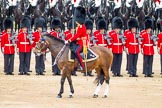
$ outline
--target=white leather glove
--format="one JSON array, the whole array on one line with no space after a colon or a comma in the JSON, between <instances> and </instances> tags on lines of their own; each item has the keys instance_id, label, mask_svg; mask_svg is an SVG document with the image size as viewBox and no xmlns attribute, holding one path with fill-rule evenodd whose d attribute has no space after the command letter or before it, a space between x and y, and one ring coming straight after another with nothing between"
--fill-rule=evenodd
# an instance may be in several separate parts
<instances>
[{"instance_id":1,"label":"white leather glove","mask_svg":"<svg viewBox=\"0 0 162 108\"><path fill-rule=\"evenodd\" d=\"M65 44L68 44L70 42L66 41L65 40Z\"/></svg>"}]
</instances>

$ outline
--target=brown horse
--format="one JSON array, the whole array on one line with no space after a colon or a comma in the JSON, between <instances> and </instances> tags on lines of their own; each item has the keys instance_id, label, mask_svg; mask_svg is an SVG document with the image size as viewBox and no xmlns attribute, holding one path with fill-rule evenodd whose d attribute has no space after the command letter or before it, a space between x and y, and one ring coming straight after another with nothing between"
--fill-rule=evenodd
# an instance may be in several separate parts
<instances>
[{"instance_id":1,"label":"brown horse","mask_svg":"<svg viewBox=\"0 0 162 108\"><path fill-rule=\"evenodd\" d=\"M38 53L48 48L50 48L49 49L54 57L56 57L60 51L64 46L65 45L65 48L58 61L57 64L59 68L62 72L61 82L61 86L60 91L57 97L60 98L61 98L64 91L64 83L66 78L67 78L69 83L70 89L70 95L68 96L72 97L74 92L71 76L71 72L74 70L75 64L74 62L70 62L68 59L68 57L69 45L66 45L65 44L63 40L57 38L50 35L51 34L46 34L45 37L46 40L43 42L38 42L35 48L35 53ZM98 94L104 81L105 81L107 86L106 87L104 94L105 99L106 98L108 93L109 87L109 80L110 78L109 73L109 69L112 63L113 56L111 51L108 49L104 47L98 46L93 46L95 47L91 47L91 50L95 52L99 57L95 60L93 61L87 62L87 71L91 71L94 69L96 70L97 76L96 80L95 80L97 84L97 88L96 89L93 97L95 98L98 97Z\"/></svg>"}]
</instances>

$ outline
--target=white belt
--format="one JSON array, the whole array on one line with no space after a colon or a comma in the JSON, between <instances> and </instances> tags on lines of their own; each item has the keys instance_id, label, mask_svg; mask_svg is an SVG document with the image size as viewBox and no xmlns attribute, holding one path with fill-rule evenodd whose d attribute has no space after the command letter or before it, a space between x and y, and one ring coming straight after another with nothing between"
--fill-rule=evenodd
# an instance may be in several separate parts
<instances>
[{"instance_id":1,"label":"white belt","mask_svg":"<svg viewBox=\"0 0 162 108\"><path fill-rule=\"evenodd\" d=\"M13 44L5 44L5 46L13 46Z\"/></svg>"},{"instance_id":2,"label":"white belt","mask_svg":"<svg viewBox=\"0 0 162 108\"><path fill-rule=\"evenodd\" d=\"M107 46L107 44L98 44L98 46Z\"/></svg>"},{"instance_id":3,"label":"white belt","mask_svg":"<svg viewBox=\"0 0 162 108\"><path fill-rule=\"evenodd\" d=\"M122 43L113 43L113 45L122 45Z\"/></svg>"},{"instance_id":4,"label":"white belt","mask_svg":"<svg viewBox=\"0 0 162 108\"><path fill-rule=\"evenodd\" d=\"M29 44L29 42L20 42L20 44Z\"/></svg>"},{"instance_id":5,"label":"white belt","mask_svg":"<svg viewBox=\"0 0 162 108\"><path fill-rule=\"evenodd\" d=\"M128 43L131 45L138 45L138 43Z\"/></svg>"},{"instance_id":6,"label":"white belt","mask_svg":"<svg viewBox=\"0 0 162 108\"><path fill-rule=\"evenodd\" d=\"M144 46L153 46L153 44L144 44Z\"/></svg>"}]
</instances>

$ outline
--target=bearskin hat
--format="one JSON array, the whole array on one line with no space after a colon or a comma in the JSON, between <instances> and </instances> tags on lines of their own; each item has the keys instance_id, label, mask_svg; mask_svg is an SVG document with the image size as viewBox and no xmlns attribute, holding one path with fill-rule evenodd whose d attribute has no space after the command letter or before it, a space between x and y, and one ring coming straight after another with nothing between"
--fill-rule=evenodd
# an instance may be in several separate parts
<instances>
[{"instance_id":1,"label":"bearskin hat","mask_svg":"<svg viewBox=\"0 0 162 108\"><path fill-rule=\"evenodd\" d=\"M153 21L150 19L146 19L144 23L145 25L145 29L152 28L153 28Z\"/></svg>"},{"instance_id":2,"label":"bearskin hat","mask_svg":"<svg viewBox=\"0 0 162 108\"><path fill-rule=\"evenodd\" d=\"M97 29L105 29L106 31L107 27L107 24L105 20L104 19L100 19L99 21L98 19L97 25Z\"/></svg>"},{"instance_id":3,"label":"bearskin hat","mask_svg":"<svg viewBox=\"0 0 162 108\"><path fill-rule=\"evenodd\" d=\"M138 22L136 18L130 18L128 21L127 25L129 29L133 28L135 28L133 27L138 28Z\"/></svg>"},{"instance_id":4,"label":"bearskin hat","mask_svg":"<svg viewBox=\"0 0 162 108\"><path fill-rule=\"evenodd\" d=\"M114 17L112 20L112 29L118 28L121 29L123 28L123 22L121 18L119 17Z\"/></svg>"},{"instance_id":5,"label":"bearskin hat","mask_svg":"<svg viewBox=\"0 0 162 108\"><path fill-rule=\"evenodd\" d=\"M74 30L77 26L77 25L75 21L73 20L75 19L70 19L72 20L69 20L67 28L69 29L69 30L73 28L73 22L74 24Z\"/></svg>"},{"instance_id":6,"label":"bearskin hat","mask_svg":"<svg viewBox=\"0 0 162 108\"><path fill-rule=\"evenodd\" d=\"M38 17L40 18L36 18L34 22L35 28L36 29L39 27L43 27L41 28L46 29L46 20L42 17Z\"/></svg>"},{"instance_id":7,"label":"bearskin hat","mask_svg":"<svg viewBox=\"0 0 162 108\"><path fill-rule=\"evenodd\" d=\"M62 23L61 25L61 19L59 18L53 18L51 24L51 29L54 29L58 27L59 28L61 28Z\"/></svg>"},{"instance_id":8,"label":"bearskin hat","mask_svg":"<svg viewBox=\"0 0 162 108\"><path fill-rule=\"evenodd\" d=\"M4 28L5 30L9 28L13 29L13 20L12 22L11 18L6 18L3 23Z\"/></svg>"},{"instance_id":9,"label":"bearskin hat","mask_svg":"<svg viewBox=\"0 0 162 108\"><path fill-rule=\"evenodd\" d=\"M76 7L76 8L74 12L74 17L75 21L76 21L80 24L84 24L86 15L86 12L84 8L80 6Z\"/></svg>"},{"instance_id":10,"label":"bearskin hat","mask_svg":"<svg viewBox=\"0 0 162 108\"><path fill-rule=\"evenodd\" d=\"M31 24L31 21L29 16L24 16L22 19L20 26L21 28L25 27L30 28Z\"/></svg>"},{"instance_id":11,"label":"bearskin hat","mask_svg":"<svg viewBox=\"0 0 162 108\"><path fill-rule=\"evenodd\" d=\"M86 19L85 23L86 29L88 29L92 30L93 28L93 21L89 19Z\"/></svg>"}]
</instances>

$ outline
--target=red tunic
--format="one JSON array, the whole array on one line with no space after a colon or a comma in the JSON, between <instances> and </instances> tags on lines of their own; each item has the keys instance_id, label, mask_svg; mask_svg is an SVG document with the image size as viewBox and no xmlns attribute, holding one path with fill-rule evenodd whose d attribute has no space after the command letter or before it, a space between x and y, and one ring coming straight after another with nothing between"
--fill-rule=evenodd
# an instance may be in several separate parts
<instances>
[{"instance_id":1,"label":"red tunic","mask_svg":"<svg viewBox=\"0 0 162 108\"><path fill-rule=\"evenodd\" d=\"M112 30L109 34L109 35L112 39L111 43L112 41L112 52L117 54L121 54L123 51L123 45L121 39L119 39L119 34L116 34L114 30Z\"/></svg>"},{"instance_id":2,"label":"red tunic","mask_svg":"<svg viewBox=\"0 0 162 108\"><path fill-rule=\"evenodd\" d=\"M98 34L95 34L95 38L96 37L98 41L95 43L99 46L102 46L107 47L107 43L108 45L107 41L108 40L105 40L104 36L105 38L106 34L101 34L99 31Z\"/></svg>"},{"instance_id":3,"label":"red tunic","mask_svg":"<svg viewBox=\"0 0 162 108\"><path fill-rule=\"evenodd\" d=\"M55 37L60 38L59 35L59 33L58 32L53 30L53 31L50 32L51 35Z\"/></svg>"},{"instance_id":4,"label":"red tunic","mask_svg":"<svg viewBox=\"0 0 162 108\"><path fill-rule=\"evenodd\" d=\"M126 48L128 48L128 52L131 54L138 54L139 52L139 48L138 39L136 38L136 34L131 33L133 32L128 32L124 35L127 37L126 42Z\"/></svg>"},{"instance_id":5,"label":"red tunic","mask_svg":"<svg viewBox=\"0 0 162 108\"><path fill-rule=\"evenodd\" d=\"M68 30L64 32L65 38L65 40L68 40L73 37L73 34Z\"/></svg>"},{"instance_id":6,"label":"red tunic","mask_svg":"<svg viewBox=\"0 0 162 108\"><path fill-rule=\"evenodd\" d=\"M10 41L11 34L3 33L2 38L1 44L1 48L4 49L4 54L14 54L15 52L15 47L13 45L11 39Z\"/></svg>"},{"instance_id":7,"label":"red tunic","mask_svg":"<svg viewBox=\"0 0 162 108\"><path fill-rule=\"evenodd\" d=\"M142 33L141 37L143 38L141 47L143 50L144 55L154 55L153 41L151 39L151 35L146 32Z\"/></svg>"},{"instance_id":8,"label":"red tunic","mask_svg":"<svg viewBox=\"0 0 162 108\"><path fill-rule=\"evenodd\" d=\"M41 36L40 32L36 31L34 33L33 31L34 42L32 46L35 47L37 42L39 42L41 38Z\"/></svg>"},{"instance_id":9,"label":"red tunic","mask_svg":"<svg viewBox=\"0 0 162 108\"><path fill-rule=\"evenodd\" d=\"M71 42L77 40L77 44L80 44L78 45L83 46L83 43L86 39L86 28L84 24L79 26L78 25L76 32L77 33L73 36L75 37L73 37L70 39L69 39Z\"/></svg>"},{"instance_id":10,"label":"red tunic","mask_svg":"<svg viewBox=\"0 0 162 108\"><path fill-rule=\"evenodd\" d=\"M30 52L31 51L32 45L30 45L30 43L29 39L27 39L28 34L26 33L20 32L18 35L17 49L18 48L19 48L19 52Z\"/></svg>"},{"instance_id":11,"label":"red tunic","mask_svg":"<svg viewBox=\"0 0 162 108\"><path fill-rule=\"evenodd\" d=\"M160 54L162 54L162 31L161 34L160 32L158 36L159 40L158 38L158 44L157 45L159 49L160 47Z\"/></svg>"}]
</instances>

